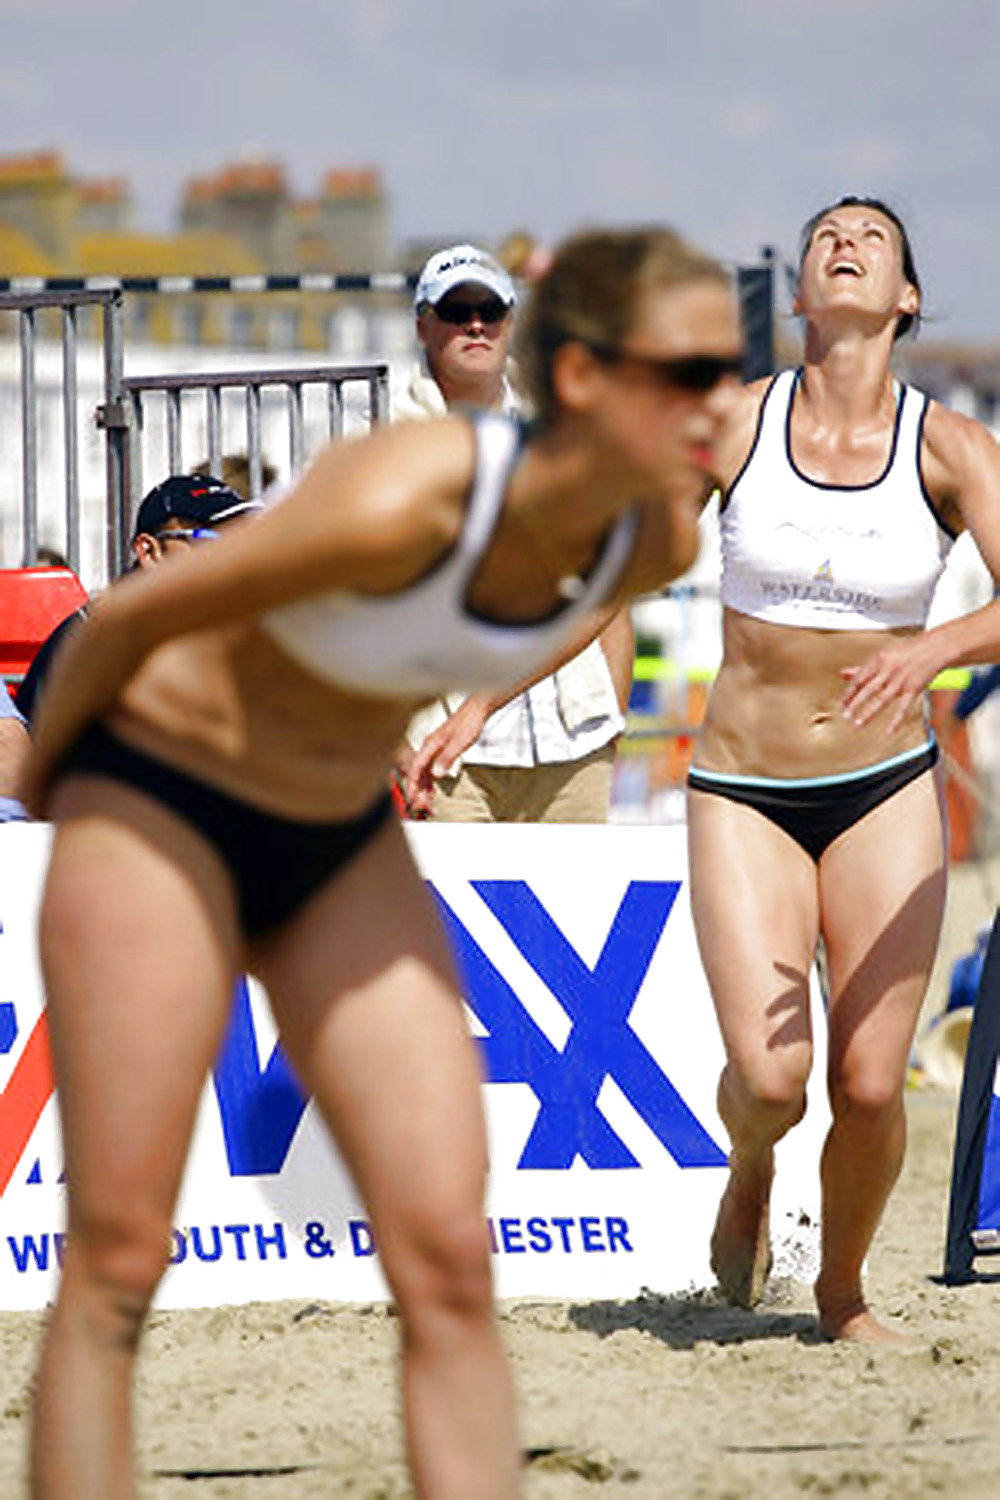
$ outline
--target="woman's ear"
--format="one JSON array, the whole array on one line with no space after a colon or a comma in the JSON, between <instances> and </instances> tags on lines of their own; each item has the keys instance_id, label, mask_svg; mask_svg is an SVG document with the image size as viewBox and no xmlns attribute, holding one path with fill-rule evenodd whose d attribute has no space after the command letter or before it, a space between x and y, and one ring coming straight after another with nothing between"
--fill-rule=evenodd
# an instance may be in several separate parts
<instances>
[{"instance_id":1,"label":"woman's ear","mask_svg":"<svg viewBox=\"0 0 1000 1500\"><path fill-rule=\"evenodd\" d=\"M553 357L552 374L553 389L559 405L570 410L586 410L591 408L598 398L602 386L603 374L603 365L587 346L577 340L568 340L557 349Z\"/></svg>"},{"instance_id":2,"label":"woman's ear","mask_svg":"<svg viewBox=\"0 0 1000 1500\"><path fill-rule=\"evenodd\" d=\"M911 283L907 282L899 304L899 314L908 314L915 318L920 314L920 292Z\"/></svg>"}]
</instances>

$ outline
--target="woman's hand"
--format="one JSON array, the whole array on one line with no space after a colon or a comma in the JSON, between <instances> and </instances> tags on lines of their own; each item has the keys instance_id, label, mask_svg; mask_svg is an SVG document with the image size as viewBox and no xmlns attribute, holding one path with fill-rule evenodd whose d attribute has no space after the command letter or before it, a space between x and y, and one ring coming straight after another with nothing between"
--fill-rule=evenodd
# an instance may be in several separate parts
<instances>
[{"instance_id":1,"label":"woman's hand","mask_svg":"<svg viewBox=\"0 0 1000 1500\"><path fill-rule=\"evenodd\" d=\"M884 715L886 732L890 733L899 727L915 707L940 668L937 651L929 634L922 634L884 646L860 666L842 669L847 683L841 699L841 708L845 717L860 727L880 714Z\"/></svg>"}]
</instances>

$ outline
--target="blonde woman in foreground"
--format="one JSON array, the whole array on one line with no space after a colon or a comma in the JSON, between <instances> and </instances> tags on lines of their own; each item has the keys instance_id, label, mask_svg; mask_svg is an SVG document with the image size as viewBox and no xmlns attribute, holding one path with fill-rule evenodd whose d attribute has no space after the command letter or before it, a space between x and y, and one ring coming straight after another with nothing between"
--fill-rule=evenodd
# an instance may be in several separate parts
<instances>
[{"instance_id":1,"label":"blonde woman in foreground","mask_svg":"<svg viewBox=\"0 0 1000 1500\"><path fill-rule=\"evenodd\" d=\"M592 639L616 608L686 570L696 554L696 509L713 466L716 431L736 393L740 343L732 289L720 268L666 231L587 232L564 245L526 314L523 366L532 380L537 426L494 414L404 425L329 446L281 502L172 566L110 588L59 656L36 728L25 793L32 811L57 825L39 932L66 1156L69 1242L37 1377L30 1455L34 1500L120 1500L134 1494L130 1389L142 1326L166 1264L173 1211L202 1087L224 1034L234 980L245 969L264 982L283 1045L329 1128L363 1198L401 1322L405 1429L415 1492L442 1500L498 1500L516 1493L520 1463L510 1380L494 1317L484 1197L487 1161L478 1051L466 1028L448 942L389 804L386 787L401 734L418 704L441 692L515 683L576 640Z\"/></svg>"}]
</instances>

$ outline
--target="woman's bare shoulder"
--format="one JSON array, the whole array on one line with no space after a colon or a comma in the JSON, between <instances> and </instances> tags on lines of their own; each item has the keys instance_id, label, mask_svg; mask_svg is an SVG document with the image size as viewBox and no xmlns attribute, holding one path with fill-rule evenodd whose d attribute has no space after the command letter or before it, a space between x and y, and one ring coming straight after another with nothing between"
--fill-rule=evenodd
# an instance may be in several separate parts
<instances>
[{"instance_id":1,"label":"woman's bare shoulder","mask_svg":"<svg viewBox=\"0 0 1000 1500\"><path fill-rule=\"evenodd\" d=\"M426 563L425 552L447 543L461 522L464 500L475 466L474 437L469 423L453 417L379 428L363 437L337 440L322 451L280 501L274 515L262 519L262 525L289 530L312 540L320 550L342 551L356 560L397 560L405 569L407 549L414 548L416 571Z\"/></svg>"},{"instance_id":2,"label":"woman's bare shoulder","mask_svg":"<svg viewBox=\"0 0 1000 1500\"><path fill-rule=\"evenodd\" d=\"M771 384L771 376L744 385L737 392L717 444L717 471L720 484L725 490L732 483L745 463L753 446L764 398Z\"/></svg>"},{"instance_id":3,"label":"woman's bare shoulder","mask_svg":"<svg viewBox=\"0 0 1000 1500\"><path fill-rule=\"evenodd\" d=\"M928 402L923 431L925 447L929 455L943 464L960 464L980 456L1000 453L1000 446L989 429L980 421L957 411L932 398Z\"/></svg>"},{"instance_id":4,"label":"woman's bare shoulder","mask_svg":"<svg viewBox=\"0 0 1000 1500\"><path fill-rule=\"evenodd\" d=\"M969 523L980 506L987 506L995 514L996 497L1000 489L1000 445L983 423L931 400L924 420L921 468L930 495L947 519L958 529Z\"/></svg>"},{"instance_id":5,"label":"woman's bare shoulder","mask_svg":"<svg viewBox=\"0 0 1000 1500\"><path fill-rule=\"evenodd\" d=\"M354 509L364 512L408 505L430 483L446 487L451 482L468 478L474 459L474 439L470 422L454 417L441 417L425 421L382 426L360 436L333 441L316 457L281 503L285 506L327 503L332 493L337 496L339 510L345 514Z\"/></svg>"}]
</instances>

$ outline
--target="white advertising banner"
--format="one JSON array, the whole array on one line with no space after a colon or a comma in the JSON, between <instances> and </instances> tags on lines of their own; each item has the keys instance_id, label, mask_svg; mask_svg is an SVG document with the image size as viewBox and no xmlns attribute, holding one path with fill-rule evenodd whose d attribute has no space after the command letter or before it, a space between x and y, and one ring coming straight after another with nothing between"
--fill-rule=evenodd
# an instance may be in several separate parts
<instances>
[{"instance_id":1,"label":"white advertising banner","mask_svg":"<svg viewBox=\"0 0 1000 1500\"><path fill-rule=\"evenodd\" d=\"M499 1296L624 1297L646 1289L665 1293L711 1285L707 1243L725 1176L725 1138L714 1104L722 1050L689 916L684 827L602 827L442 826L407 825L414 854L437 899L458 959L471 1025L483 1048L491 1151L489 1209ZM364 1207L284 1059L259 985L238 984L229 1035L206 1087L174 1224L172 1264L158 1294L159 1307L202 1306L297 1297L368 1301L386 1296ZM41 1308L52 1296L63 1243L62 1159L34 934L51 832L43 825L7 824L0 834L0 1309ZM817 1014L815 1082L806 1119L779 1148L773 1217L777 1273L810 1275L816 1251L819 1149L828 1123L822 1019Z\"/></svg>"}]
</instances>

